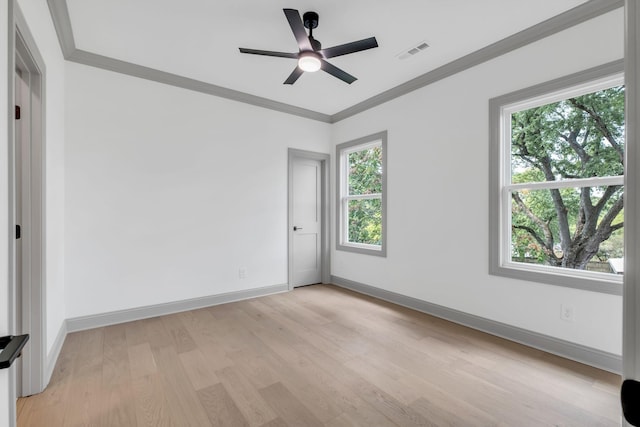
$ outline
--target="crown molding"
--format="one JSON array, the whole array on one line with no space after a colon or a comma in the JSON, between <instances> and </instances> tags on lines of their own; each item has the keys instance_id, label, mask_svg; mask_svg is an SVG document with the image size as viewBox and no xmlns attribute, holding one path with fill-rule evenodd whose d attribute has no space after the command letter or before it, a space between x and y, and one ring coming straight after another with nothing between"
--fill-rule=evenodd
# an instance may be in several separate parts
<instances>
[{"instance_id":1,"label":"crown molding","mask_svg":"<svg viewBox=\"0 0 640 427\"><path fill-rule=\"evenodd\" d=\"M209 83L81 50L76 48L66 0L47 0L62 52L66 60L199 92L281 112L327 123L335 123L385 103L399 97L537 41L624 6L624 0L591 0L578 6L517 33L435 69L397 86L331 115L326 114L219 86Z\"/></svg>"},{"instance_id":2,"label":"crown molding","mask_svg":"<svg viewBox=\"0 0 640 427\"><path fill-rule=\"evenodd\" d=\"M215 85L201 81L120 60L82 50L76 48L66 59L73 62L153 81L236 101L285 113L323 122L330 123L330 116L325 114L284 103Z\"/></svg>"},{"instance_id":3,"label":"crown molding","mask_svg":"<svg viewBox=\"0 0 640 427\"><path fill-rule=\"evenodd\" d=\"M331 122L335 123L431 84L520 48L537 41L624 6L624 0L592 0L492 44L444 65L395 87L383 92L331 116Z\"/></svg>"}]
</instances>

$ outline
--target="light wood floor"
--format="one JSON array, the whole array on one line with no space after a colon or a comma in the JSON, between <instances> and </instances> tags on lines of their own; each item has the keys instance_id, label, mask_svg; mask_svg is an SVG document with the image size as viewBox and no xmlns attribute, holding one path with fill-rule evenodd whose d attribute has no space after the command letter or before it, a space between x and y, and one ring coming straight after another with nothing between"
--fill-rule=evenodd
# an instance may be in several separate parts
<instances>
[{"instance_id":1,"label":"light wood floor","mask_svg":"<svg viewBox=\"0 0 640 427\"><path fill-rule=\"evenodd\" d=\"M44 393L18 400L18 426L289 426L293 427L322 426L614 426L620 425L619 394L620 377L413 311L327 285L315 285L287 293L97 329L68 334L50 384Z\"/></svg>"}]
</instances>

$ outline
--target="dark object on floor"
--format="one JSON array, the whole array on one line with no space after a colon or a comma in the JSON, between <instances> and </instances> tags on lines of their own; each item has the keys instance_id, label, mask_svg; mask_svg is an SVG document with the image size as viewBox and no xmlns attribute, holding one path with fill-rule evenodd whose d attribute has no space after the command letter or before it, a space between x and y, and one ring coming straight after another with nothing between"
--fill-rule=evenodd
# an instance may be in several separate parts
<instances>
[{"instance_id":1,"label":"dark object on floor","mask_svg":"<svg viewBox=\"0 0 640 427\"><path fill-rule=\"evenodd\" d=\"M640 426L640 382L628 379L623 382L621 389L621 400L623 413L626 420L633 426Z\"/></svg>"}]
</instances>

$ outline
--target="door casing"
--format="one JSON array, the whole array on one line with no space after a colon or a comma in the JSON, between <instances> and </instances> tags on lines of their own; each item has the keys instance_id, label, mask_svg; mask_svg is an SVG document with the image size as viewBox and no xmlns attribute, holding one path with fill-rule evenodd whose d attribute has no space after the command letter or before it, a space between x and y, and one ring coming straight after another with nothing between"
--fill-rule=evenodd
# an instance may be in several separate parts
<instances>
[{"instance_id":1,"label":"door casing","mask_svg":"<svg viewBox=\"0 0 640 427\"><path fill-rule=\"evenodd\" d=\"M13 334L30 333L30 339L22 354L22 374L21 395L31 395L43 391L46 385L46 308L45 297L45 156L45 68L44 61L28 28L26 21L15 0L9 0L9 91L8 102L9 111L13 112L16 101L15 87L16 69L20 70L29 87L21 96L28 101L28 110L22 110L23 128L28 128L26 145L27 149L23 154L23 165L27 166L28 178L22 182L23 209L22 230L22 258L21 283L17 284L15 227L16 223L16 127L15 120L10 120L8 128L9 182L9 240L9 328ZM10 411L10 419L15 421L16 373L12 368L9 379Z\"/></svg>"},{"instance_id":2,"label":"door casing","mask_svg":"<svg viewBox=\"0 0 640 427\"><path fill-rule=\"evenodd\" d=\"M321 210L322 214L321 229L320 233L321 237L321 245L322 283L330 283L330 239L329 192L329 176L330 155L328 154L290 148L288 150L288 218L287 222L288 254L288 286L289 290L293 290L293 225L293 184L293 164L296 159L301 159L316 160L320 162L321 168Z\"/></svg>"}]
</instances>

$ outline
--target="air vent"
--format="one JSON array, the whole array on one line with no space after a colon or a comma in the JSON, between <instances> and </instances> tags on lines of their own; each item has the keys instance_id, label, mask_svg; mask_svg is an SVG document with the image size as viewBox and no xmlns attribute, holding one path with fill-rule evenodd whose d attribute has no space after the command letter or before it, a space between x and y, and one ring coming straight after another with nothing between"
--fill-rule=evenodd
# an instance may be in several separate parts
<instances>
[{"instance_id":1,"label":"air vent","mask_svg":"<svg viewBox=\"0 0 640 427\"><path fill-rule=\"evenodd\" d=\"M427 49L430 46L424 41L417 43L417 45L411 47L403 51L396 55L397 58L403 60L411 57Z\"/></svg>"}]
</instances>

